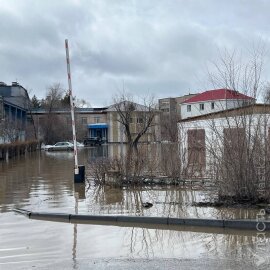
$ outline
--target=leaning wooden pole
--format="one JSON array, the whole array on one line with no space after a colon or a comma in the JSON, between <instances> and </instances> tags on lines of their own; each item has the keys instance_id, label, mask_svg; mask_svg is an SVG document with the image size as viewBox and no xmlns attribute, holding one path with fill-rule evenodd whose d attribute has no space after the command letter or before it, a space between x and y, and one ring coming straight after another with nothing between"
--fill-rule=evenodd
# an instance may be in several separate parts
<instances>
[{"instance_id":1,"label":"leaning wooden pole","mask_svg":"<svg viewBox=\"0 0 270 270\"><path fill-rule=\"evenodd\" d=\"M84 170L85 172L84 166L79 166L82 168L79 168L78 161L77 141L76 136L75 116L74 107L74 102L72 90L71 76L70 63L69 52L68 41L67 39L65 40L66 56L67 67L68 85L69 89L70 105L71 110L72 130L73 137L74 153L74 160L75 164L74 171L74 181L77 182L83 182L84 180Z\"/></svg>"}]
</instances>

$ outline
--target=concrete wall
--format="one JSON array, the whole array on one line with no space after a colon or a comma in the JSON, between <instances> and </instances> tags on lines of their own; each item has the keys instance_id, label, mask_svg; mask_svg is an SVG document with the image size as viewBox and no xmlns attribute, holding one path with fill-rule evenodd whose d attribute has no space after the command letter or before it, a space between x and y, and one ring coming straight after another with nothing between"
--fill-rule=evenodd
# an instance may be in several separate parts
<instances>
[{"instance_id":1,"label":"concrete wall","mask_svg":"<svg viewBox=\"0 0 270 270\"><path fill-rule=\"evenodd\" d=\"M178 123L178 134L180 149L180 154L183 168L187 168L191 165L188 164L189 156L188 134L190 130L194 130L205 129L205 157L206 161L205 166L203 173L205 177L209 176L212 172L213 168L212 165L215 161L215 156L221 156L224 152L224 129L233 129L235 128L240 129L246 126L246 134L249 134L249 128L251 136L255 134L255 132L260 133L264 139L270 138L270 113L266 114L259 114L249 115L245 117L238 116L232 117L211 119L203 120L185 121ZM193 170L194 176L199 176L202 171L198 172L194 171ZM265 142L266 146L269 142ZM214 151L216 155L213 155Z\"/></svg>"},{"instance_id":2,"label":"concrete wall","mask_svg":"<svg viewBox=\"0 0 270 270\"><path fill-rule=\"evenodd\" d=\"M105 113L96 113L86 114L82 114L78 113L77 115L77 119L82 123L84 118L86 118L87 124L103 123L107 123L108 122L107 118L107 114Z\"/></svg>"}]
</instances>

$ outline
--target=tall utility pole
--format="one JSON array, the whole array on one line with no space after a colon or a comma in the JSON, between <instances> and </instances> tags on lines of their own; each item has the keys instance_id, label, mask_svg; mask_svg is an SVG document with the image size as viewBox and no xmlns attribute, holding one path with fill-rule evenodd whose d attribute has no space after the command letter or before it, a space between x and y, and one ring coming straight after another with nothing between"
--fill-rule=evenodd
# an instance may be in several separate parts
<instances>
[{"instance_id":1,"label":"tall utility pole","mask_svg":"<svg viewBox=\"0 0 270 270\"><path fill-rule=\"evenodd\" d=\"M80 181L84 181L84 168L82 168L83 170L83 179L80 179L79 169L78 162L78 155L77 146L76 133L75 120L74 105L74 101L72 92L71 75L70 67L69 50L68 45L68 41L66 38L65 42L66 54L67 68L68 84L69 88L70 106L71 110L72 130L73 135L74 153L75 171L74 178L75 182L77 181L82 182Z\"/></svg>"}]
</instances>

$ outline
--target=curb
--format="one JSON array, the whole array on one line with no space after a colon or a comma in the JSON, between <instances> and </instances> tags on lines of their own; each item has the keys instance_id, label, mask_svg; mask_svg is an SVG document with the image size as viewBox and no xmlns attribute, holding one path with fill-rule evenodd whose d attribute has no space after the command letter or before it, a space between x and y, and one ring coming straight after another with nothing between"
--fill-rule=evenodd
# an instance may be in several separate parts
<instances>
[{"instance_id":1,"label":"curb","mask_svg":"<svg viewBox=\"0 0 270 270\"><path fill-rule=\"evenodd\" d=\"M87 224L114 225L119 226L123 226L123 224L130 224L129 226L133 224L167 225L170 226L188 226L203 227L226 228L234 229L255 230L260 232L265 231L270 231L270 221L259 221L255 219L210 219L188 218L179 218L161 217L129 216L109 215L111 216L93 215L80 215L60 213L32 212L27 210L21 209L14 209L13 211L20 214L24 215L30 219L70 223Z\"/></svg>"}]
</instances>

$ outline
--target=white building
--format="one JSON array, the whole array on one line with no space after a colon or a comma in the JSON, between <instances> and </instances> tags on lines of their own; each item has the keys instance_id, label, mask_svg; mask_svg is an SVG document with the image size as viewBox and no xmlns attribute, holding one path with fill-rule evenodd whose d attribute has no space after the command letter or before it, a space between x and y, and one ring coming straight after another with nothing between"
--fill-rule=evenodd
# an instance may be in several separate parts
<instances>
[{"instance_id":1,"label":"white building","mask_svg":"<svg viewBox=\"0 0 270 270\"><path fill-rule=\"evenodd\" d=\"M254 103L255 99L243 94L233 90L227 89L214 89L216 90L211 90L203 92L184 101L181 106L181 115L182 119L198 116L225 110L241 107L248 104Z\"/></svg>"},{"instance_id":2,"label":"white building","mask_svg":"<svg viewBox=\"0 0 270 270\"><path fill-rule=\"evenodd\" d=\"M217 167L215 167L217 159L221 160L220 157L225 160L228 159L227 164L236 165L240 158L239 155L243 158L242 152L245 156L246 151L253 160L256 166L259 166L260 160L263 155L268 160L262 160L263 164L270 165L270 105L264 104L253 104L244 107L218 112L198 116L181 120L178 124L178 134L180 149L180 153L183 171L187 172L193 177L209 177Z\"/></svg>"}]
</instances>

